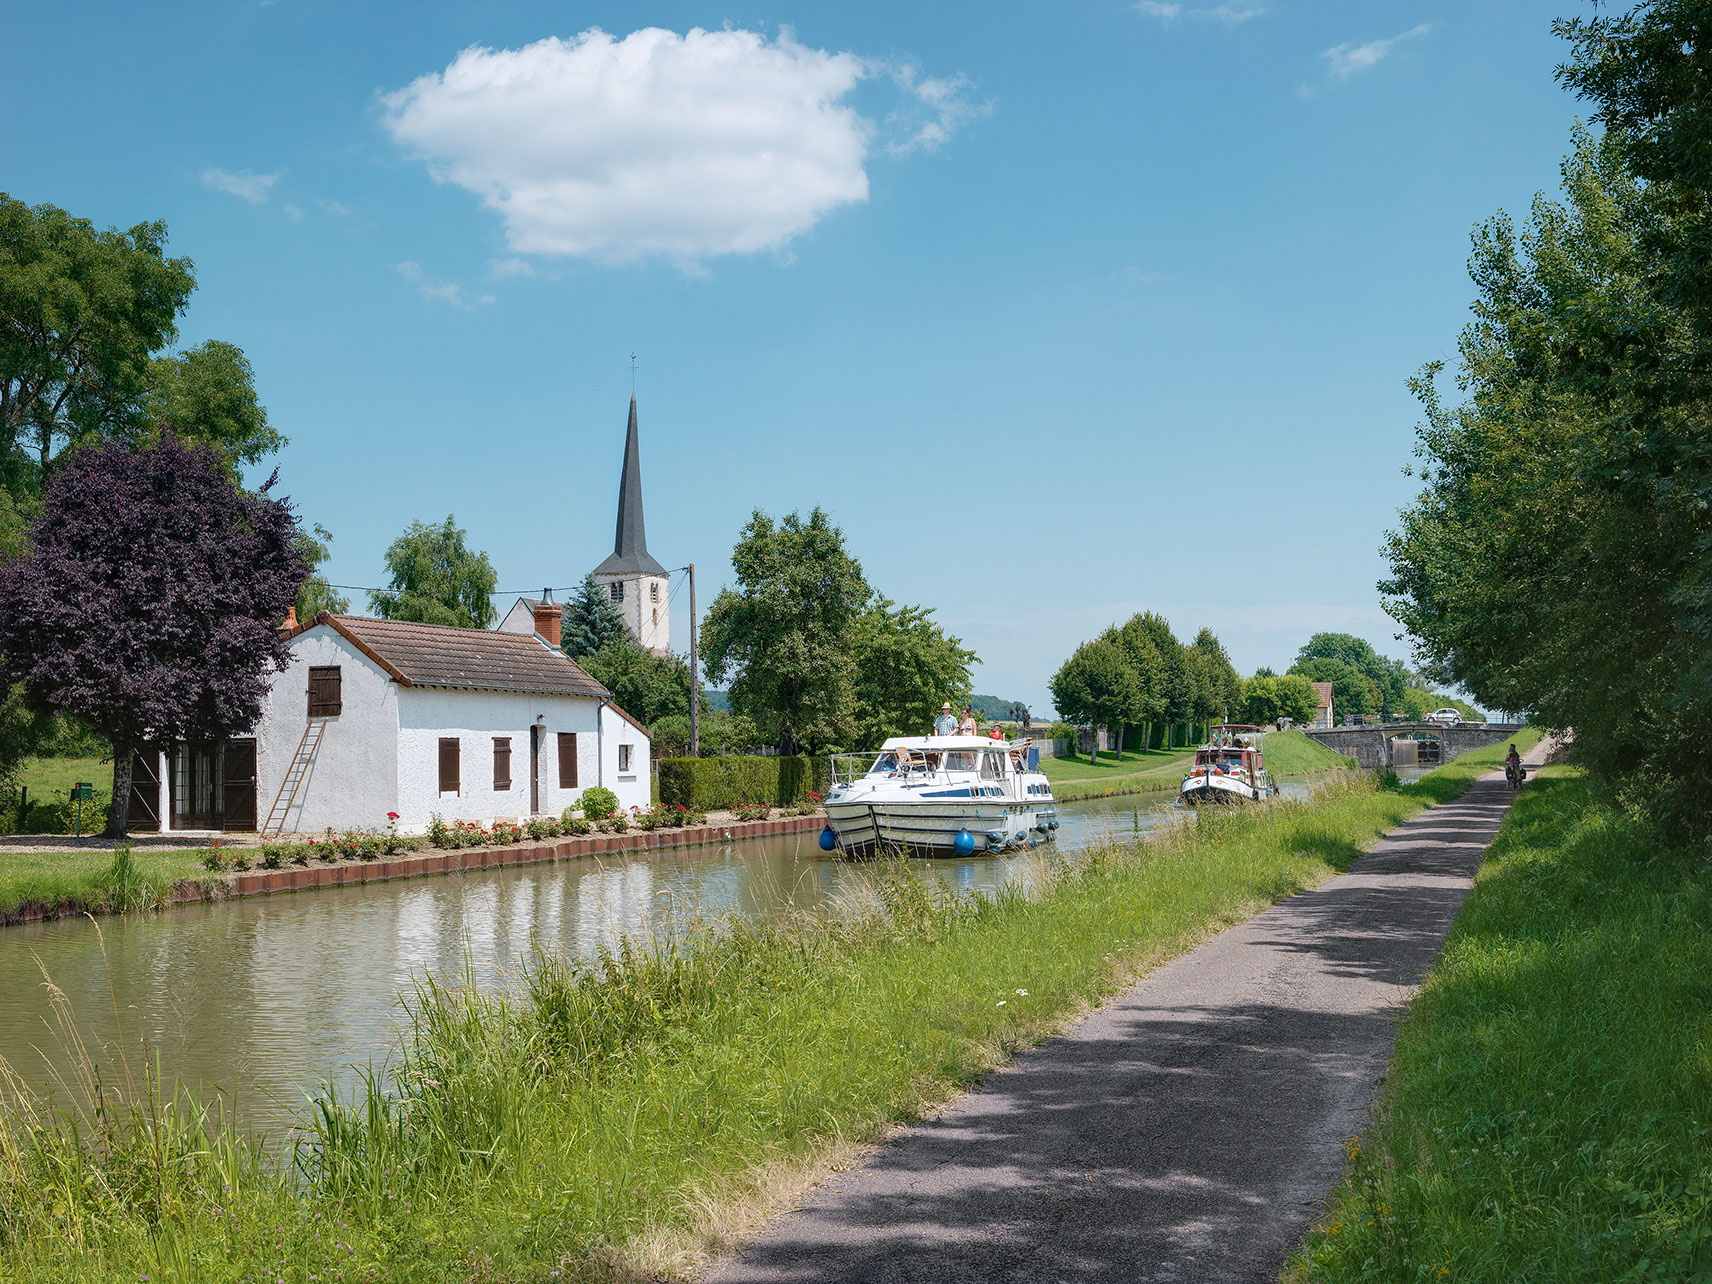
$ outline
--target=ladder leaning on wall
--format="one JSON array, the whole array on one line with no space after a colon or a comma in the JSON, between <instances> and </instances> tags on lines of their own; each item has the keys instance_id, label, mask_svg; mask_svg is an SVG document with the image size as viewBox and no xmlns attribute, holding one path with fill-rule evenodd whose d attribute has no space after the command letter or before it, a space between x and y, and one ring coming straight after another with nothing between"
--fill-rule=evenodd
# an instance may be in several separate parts
<instances>
[{"instance_id":1,"label":"ladder leaning on wall","mask_svg":"<svg viewBox=\"0 0 1712 1284\"><path fill-rule=\"evenodd\" d=\"M312 718L308 722L260 832L260 838L265 841L282 833L325 731L329 718Z\"/></svg>"}]
</instances>

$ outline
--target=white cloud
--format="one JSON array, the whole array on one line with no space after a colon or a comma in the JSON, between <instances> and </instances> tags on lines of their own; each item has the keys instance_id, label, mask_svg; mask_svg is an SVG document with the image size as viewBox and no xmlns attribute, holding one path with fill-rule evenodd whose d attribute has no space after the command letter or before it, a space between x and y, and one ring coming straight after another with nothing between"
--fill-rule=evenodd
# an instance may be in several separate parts
<instances>
[{"instance_id":1,"label":"white cloud","mask_svg":"<svg viewBox=\"0 0 1712 1284\"><path fill-rule=\"evenodd\" d=\"M518 258L513 257L501 259L491 260L488 265L487 274L489 278L498 279L521 276L530 277L535 276L535 269L528 261Z\"/></svg>"},{"instance_id":2,"label":"white cloud","mask_svg":"<svg viewBox=\"0 0 1712 1284\"><path fill-rule=\"evenodd\" d=\"M298 222L302 221L304 217L304 211L297 204L288 202L283 207L283 212L291 221Z\"/></svg>"},{"instance_id":3,"label":"white cloud","mask_svg":"<svg viewBox=\"0 0 1712 1284\"><path fill-rule=\"evenodd\" d=\"M238 197L253 204L261 204L266 201L271 190L280 177L280 173L256 174L249 171L233 172L217 168L208 168L201 173L201 181L208 188Z\"/></svg>"},{"instance_id":4,"label":"white cloud","mask_svg":"<svg viewBox=\"0 0 1712 1284\"><path fill-rule=\"evenodd\" d=\"M1236 25L1262 15L1267 11L1263 3L1227 2L1204 6L1190 7L1176 0L1136 0L1134 8L1144 15L1171 22L1181 17L1214 20L1229 25Z\"/></svg>"},{"instance_id":5,"label":"white cloud","mask_svg":"<svg viewBox=\"0 0 1712 1284\"><path fill-rule=\"evenodd\" d=\"M314 201L318 207L328 213L338 216L344 216L350 213L350 209L339 201L318 197Z\"/></svg>"},{"instance_id":6,"label":"white cloud","mask_svg":"<svg viewBox=\"0 0 1712 1284\"><path fill-rule=\"evenodd\" d=\"M496 302L492 294L468 295L460 284L439 279L427 274L417 261L404 261L395 265L395 271L404 279L417 285L419 294L425 299L442 302L463 310L469 310Z\"/></svg>"},{"instance_id":7,"label":"white cloud","mask_svg":"<svg viewBox=\"0 0 1712 1284\"><path fill-rule=\"evenodd\" d=\"M886 133L845 101L862 82L889 76L907 96L907 112L894 113L901 138L883 145L897 152L938 147L971 112L961 78L938 79L848 53L809 49L783 31L776 40L744 30L674 32L650 27L617 39L595 28L569 39L548 38L514 50L467 48L446 68L383 98L387 126L396 141L424 158L434 179L470 190L503 218L508 247L515 253L580 256L615 262L662 254L689 268L708 256L777 250L838 207L868 199L866 163L871 144Z\"/></svg>"},{"instance_id":8,"label":"white cloud","mask_svg":"<svg viewBox=\"0 0 1712 1284\"><path fill-rule=\"evenodd\" d=\"M1329 62L1328 74L1335 79L1345 79L1357 72L1371 68L1388 55L1395 46L1404 41L1427 34L1431 29L1431 24L1420 24L1394 37L1373 40L1362 44L1344 43L1325 50L1321 56Z\"/></svg>"}]
</instances>

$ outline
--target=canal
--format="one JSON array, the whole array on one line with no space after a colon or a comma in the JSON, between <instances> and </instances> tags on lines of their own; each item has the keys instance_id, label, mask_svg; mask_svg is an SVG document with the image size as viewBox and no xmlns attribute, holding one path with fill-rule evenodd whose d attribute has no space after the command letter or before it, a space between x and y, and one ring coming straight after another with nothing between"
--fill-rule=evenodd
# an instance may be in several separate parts
<instances>
[{"instance_id":1,"label":"canal","mask_svg":"<svg viewBox=\"0 0 1712 1284\"><path fill-rule=\"evenodd\" d=\"M72 1058L56 1017L49 982L63 994L70 1021L109 1083L140 1082L146 1065L158 1063L164 1084L227 1092L248 1125L276 1134L288 1127L320 1081L352 1082L358 1067L385 1060L397 1034L400 997L423 972L456 979L466 969L478 987L506 986L531 943L584 956L619 938L674 930L699 919L806 912L833 914L856 897L864 867L824 857L813 831L768 839L270 896L103 920L71 919L5 928L0 940L0 1054L27 1082L43 1088L68 1075ZM1176 822L1187 814L1169 794L1061 804L1060 850L1078 851L1106 836L1123 838ZM987 891L1022 876L1024 859L979 857L921 862L933 876L960 890Z\"/></svg>"}]
</instances>

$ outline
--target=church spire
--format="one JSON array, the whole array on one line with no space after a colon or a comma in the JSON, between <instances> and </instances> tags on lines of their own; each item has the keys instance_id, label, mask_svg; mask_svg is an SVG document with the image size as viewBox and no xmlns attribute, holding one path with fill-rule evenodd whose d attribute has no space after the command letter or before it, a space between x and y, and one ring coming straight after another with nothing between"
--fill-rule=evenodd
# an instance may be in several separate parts
<instances>
[{"instance_id":1,"label":"church spire","mask_svg":"<svg viewBox=\"0 0 1712 1284\"><path fill-rule=\"evenodd\" d=\"M639 452L639 440L636 398L634 392L630 402L625 450L620 483L613 554L596 568L595 574L634 573L664 575L666 570L647 552L646 543Z\"/></svg>"}]
</instances>

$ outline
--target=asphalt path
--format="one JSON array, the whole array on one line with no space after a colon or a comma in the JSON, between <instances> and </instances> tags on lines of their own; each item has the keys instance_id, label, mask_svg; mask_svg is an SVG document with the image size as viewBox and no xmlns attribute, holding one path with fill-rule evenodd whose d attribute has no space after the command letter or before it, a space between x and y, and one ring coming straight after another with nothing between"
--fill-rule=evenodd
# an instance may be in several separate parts
<instances>
[{"instance_id":1,"label":"asphalt path","mask_svg":"<svg viewBox=\"0 0 1712 1284\"><path fill-rule=\"evenodd\" d=\"M1062 1035L1032 1050L930 1119L890 1140L864 1167L839 1174L769 1225L759 1239L706 1273L707 1284L787 1284L986 1281L1016 1283L1271 1281L1317 1214L1342 1169L1345 1143L1363 1129L1392 1051L1398 1018L1437 954L1512 797L1500 771L1477 782L1461 800L1429 809L1396 829L1342 875L1277 905L1162 967Z\"/></svg>"}]
</instances>

